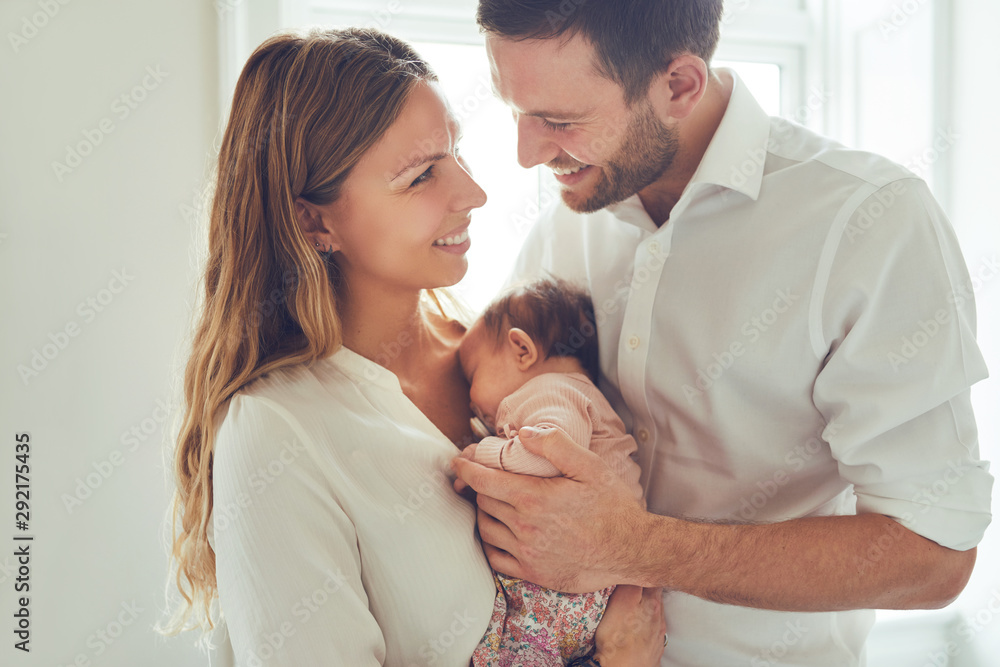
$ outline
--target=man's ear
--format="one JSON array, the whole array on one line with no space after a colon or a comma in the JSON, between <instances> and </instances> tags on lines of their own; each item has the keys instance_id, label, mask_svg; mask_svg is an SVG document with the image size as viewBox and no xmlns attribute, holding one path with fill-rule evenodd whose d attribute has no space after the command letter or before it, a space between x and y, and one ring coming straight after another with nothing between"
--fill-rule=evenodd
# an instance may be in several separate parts
<instances>
[{"instance_id":1,"label":"man's ear","mask_svg":"<svg viewBox=\"0 0 1000 667\"><path fill-rule=\"evenodd\" d=\"M538 361L538 352L537 347L529 335L524 330L514 327L508 331L508 344L515 355L516 363L519 370L524 371L528 369Z\"/></svg>"},{"instance_id":2,"label":"man's ear","mask_svg":"<svg viewBox=\"0 0 1000 667\"><path fill-rule=\"evenodd\" d=\"M323 251L338 251L341 245L331 223L329 207L320 207L298 196L295 201L295 213L301 230L311 244Z\"/></svg>"},{"instance_id":3,"label":"man's ear","mask_svg":"<svg viewBox=\"0 0 1000 667\"><path fill-rule=\"evenodd\" d=\"M650 85L647 97L660 119L671 118L679 121L690 115L706 93L710 76L708 68L704 60L692 54L684 54L674 59L666 70L655 75Z\"/></svg>"}]
</instances>

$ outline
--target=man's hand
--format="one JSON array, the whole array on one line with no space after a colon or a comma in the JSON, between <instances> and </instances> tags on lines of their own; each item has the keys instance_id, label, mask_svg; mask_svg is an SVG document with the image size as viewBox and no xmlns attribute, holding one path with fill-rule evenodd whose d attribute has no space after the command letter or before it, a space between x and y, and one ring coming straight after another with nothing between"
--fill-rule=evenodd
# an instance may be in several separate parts
<instances>
[{"instance_id":1,"label":"man's hand","mask_svg":"<svg viewBox=\"0 0 1000 667\"><path fill-rule=\"evenodd\" d=\"M781 611L832 611L881 608L900 609L939 608L951 602L967 584L977 551L953 551L910 531L891 518L875 514L799 518L769 524L749 525L699 522L646 513L626 484L595 455L556 430L534 433L521 428L521 440L529 450L545 457L566 476L542 479L489 469L461 458L453 459L459 485L464 482L477 491L479 531L493 569L558 591L590 592L615 584L664 587L715 602Z\"/></svg>"},{"instance_id":2,"label":"man's hand","mask_svg":"<svg viewBox=\"0 0 1000 667\"><path fill-rule=\"evenodd\" d=\"M497 571L556 590L579 593L590 592L615 584L628 583L629 555L634 552L633 546L645 532L643 528L648 516L627 485L594 453L578 445L559 430L522 428L519 432L520 439L527 449L546 458L563 473L564 477L538 478L489 469L458 456L452 464L457 474L456 489L465 483L477 492L479 530L491 566Z\"/></svg>"}]
</instances>

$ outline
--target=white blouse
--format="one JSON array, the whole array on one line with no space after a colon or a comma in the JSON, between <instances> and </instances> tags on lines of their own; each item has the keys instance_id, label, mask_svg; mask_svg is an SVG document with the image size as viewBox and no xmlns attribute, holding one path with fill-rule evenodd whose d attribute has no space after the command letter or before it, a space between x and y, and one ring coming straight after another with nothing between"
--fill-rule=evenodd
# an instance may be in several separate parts
<instances>
[{"instance_id":1,"label":"white blouse","mask_svg":"<svg viewBox=\"0 0 1000 667\"><path fill-rule=\"evenodd\" d=\"M275 371L234 395L219 428L215 447L213 533L220 604L238 666L279 665L310 667L322 665L465 666L488 625L495 593L491 572L475 533L475 508L452 490L449 463L459 450L403 393L394 374L344 347L332 357L312 365Z\"/></svg>"}]
</instances>

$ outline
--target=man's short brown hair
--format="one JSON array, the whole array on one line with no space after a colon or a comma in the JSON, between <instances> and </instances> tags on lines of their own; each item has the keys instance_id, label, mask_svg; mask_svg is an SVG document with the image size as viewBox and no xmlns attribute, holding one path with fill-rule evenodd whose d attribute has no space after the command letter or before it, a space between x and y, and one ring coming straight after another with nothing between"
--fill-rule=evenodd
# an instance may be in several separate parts
<instances>
[{"instance_id":1,"label":"man's short brown hair","mask_svg":"<svg viewBox=\"0 0 1000 667\"><path fill-rule=\"evenodd\" d=\"M580 34L594 46L596 57L595 64L601 74L622 86L626 102L631 105L645 95L654 76L663 71L679 55L690 53L710 63L719 39L719 30L723 9L723 0L479 0L477 19L482 31L513 40L546 39Z\"/></svg>"}]
</instances>

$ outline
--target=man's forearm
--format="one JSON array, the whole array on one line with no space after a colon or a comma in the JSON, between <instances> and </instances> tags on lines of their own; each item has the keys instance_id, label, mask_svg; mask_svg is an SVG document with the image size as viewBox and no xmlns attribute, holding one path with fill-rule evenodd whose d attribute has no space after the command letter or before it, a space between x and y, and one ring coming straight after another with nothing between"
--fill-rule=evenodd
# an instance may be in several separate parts
<instances>
[{"instance_id":1,"label":"man's forearm","mask_svg":"<svg viewBox=\"0 0 1000 667\"><path fill-rule=\"evenodd\" d=\"M939 608L951 602L966 585L975 560L975 549L962 553L941 546L906 529L888 517L872 514L849 516L805 518L764 525L700 523L647 514L639 534L646 538L621 569L629 583L645 586L660 586L721 603L784 611L829 611L868 608L910 609Z\"/></svg>"}]
</instances>

